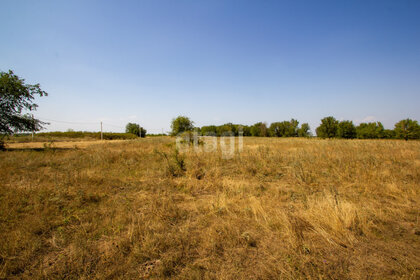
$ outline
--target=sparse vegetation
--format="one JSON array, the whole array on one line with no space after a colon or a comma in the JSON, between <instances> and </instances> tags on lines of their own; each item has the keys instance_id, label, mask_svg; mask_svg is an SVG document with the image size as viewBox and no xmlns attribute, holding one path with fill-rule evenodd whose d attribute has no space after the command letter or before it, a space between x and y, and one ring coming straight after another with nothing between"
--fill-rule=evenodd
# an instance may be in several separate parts
<instances>
[{"instance_id":1,"label":"sparse vegetation","mask_svg":"<svg viewBox=\"0 0 420 280\"><path fill-rule=\"evenodd\" d=\"M160 279L164 278L181 279L418 279L420 275L420 142L395 140L328 140L297 138L244 138L244 151L225 161L219 152L205 153L191 149L185 153L175 150L173 137L152 137L113 143L106 142L80 149L8 150L0 155L0 279Z\"/></svg>"}]
</instances>

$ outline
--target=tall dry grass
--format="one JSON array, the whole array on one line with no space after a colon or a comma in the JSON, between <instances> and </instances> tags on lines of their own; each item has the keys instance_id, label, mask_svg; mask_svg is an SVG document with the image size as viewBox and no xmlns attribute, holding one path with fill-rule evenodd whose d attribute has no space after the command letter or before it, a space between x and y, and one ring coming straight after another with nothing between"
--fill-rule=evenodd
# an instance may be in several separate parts
<instances>
[{"instance_id":1,"label":"tall dry grass","mask_svg":"<svg viewBox=\"0 0 420 280\"><path fill-rule=\"evenodd\" d=\"M199 153L192 150L177 155L174 151L174 138L148 138L138 140L90 146L84 149L35 151L31 150L7 151L0 154L0 279L127 279L156 278L195 279L418 279L420 275L420 224L419 220L420 192L420 142L389 140L340 140L245 138L244 150L225 160L219 152Z\"/></svg>"}]
</instances>

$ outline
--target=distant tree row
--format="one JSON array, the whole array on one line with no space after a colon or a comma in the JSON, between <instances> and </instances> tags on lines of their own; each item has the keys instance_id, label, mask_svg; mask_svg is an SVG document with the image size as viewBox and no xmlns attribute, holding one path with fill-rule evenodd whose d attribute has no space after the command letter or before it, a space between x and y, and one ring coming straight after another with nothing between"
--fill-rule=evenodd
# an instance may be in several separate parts
<instances>
[{"instance_id":1,"label":"distant tree row","mask_svg":"<svg viewBox=\"0 0 420 280\"><path fill-rule=\"evenodd\" d=\"M337 121L334 117L330 116L321 120L321 125L316 130L317 136L323 138L334 138L355 139L353 138L364 139L420 139L420 126L417 121L409 119L402 120L395 124L394 130L384 128L381 122L362 123L357 126L354 125L352 121L345 120L343 121Z\"/></svg>"},{"instance_id":2,"label":"distant tree row","mask_svg":"<svg viewBox=\"0 0 420 280\"><path fill-rule=\"evenodd\" d=\"M268 127L266 123L260 122L250 126L230 123L224 124L219 126L211 125L210 126L194 127L193 122L188 117L180 116L172 120L171 128L172 130L172 135L176 135L188 131L196 130L200 135L207 136L217 136L232 135L237 136L242 132L242 136L271 137L307 137L311 136L309 124L303 123L299 128L299 122L294 119L289 120L291 121L275 122Z\"/></svg>"},{"instance_id":3,"label":"distant tree row","mask_svg":"<svg viewBox=\"0 0 420 280\"><path fill-rule=\"evenodd\" d=\"M229 123L218 126L214 125L198 127L194 127L194 123L186 116L180 116L172 120L171 127L173 136L184 132L196 130L200 135L207 136L216 136L233 135L238 136L241 131L243 136L270 137L308 137L312 135L308 124L304 123L299 126L299 121L292 119L289 121L275 122L267 126L267 123L259 122L251 126ZM402 120L395 124L395 129L384 129L381 122L362 123L355 127L352 121L347 120L341 121L336 120L333 116L322 118L321 124L316 130L316 135L321 138L366 139L420 139L420 126L417 121L409 119Z\"/></svg>"}]
</instances>

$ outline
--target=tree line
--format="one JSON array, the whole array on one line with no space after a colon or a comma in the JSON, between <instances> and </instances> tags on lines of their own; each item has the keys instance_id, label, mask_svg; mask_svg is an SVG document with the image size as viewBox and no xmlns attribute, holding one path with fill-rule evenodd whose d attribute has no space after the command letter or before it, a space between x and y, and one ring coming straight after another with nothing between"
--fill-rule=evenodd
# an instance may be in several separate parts
<instances>
[{"instance_id":1,"label":"tree line","mask_svg":"<svg viewBox=\"0 0 420 280\"><path fill-rule=\"evenodd\" d=\"M333 116L322 118L320 126L316 128L316 133L318 137L325 138L364 139L403 139L407 140L412 139L420 139L420 126L418 121L409 119L409 118L401 120L394 125L394 129L385 129L381 122L376 122L362 123L357 126L354 125L352 121L347 120L341 121L336 120Z\"/></svg>"},{"instance_id":2,"label":"tree line","mask_svg":"<svg viewBox=\"0 0 420 280\"><path fill-rule=\"evenodd\" d=\"M273 123L268 127L266 123L260 122L250 126L238 124L228 123L219 126L213 125L199 127L195 127L193 122L187 116L179 116L171 121L171 135L175 136L181 133L195 130L199 135L206 136L226 136L231 135L236 136L241 135L245 136L266 137L272 136L283 137L307 137L311 136L310 132L310 128L308 124L304 122L300 127L298 121L294 119L287 121Z\"/></svg>"},{"instance_id":3,"label":"tree line","mask_svg":"<svg viewBox=\"0 0 420 280\"><path fill-rule=\"evenodd\" d=\"M185 116L179 116L171 121L171 133L173 136L188 131L196 131L199 135L206 136L225 136L230 135L239 136L237 135L260 137L311 137L312 135L308 123L302 123L299 127L299 121L292 119L290 121L274 122L268 126L263 122L259 122L249 126L231 123L227 123L219 126L213 125L198 127L194 127L194 122ZM322 138L365 139L420 139L420 126L416 120L406 119L400 121L396 123L394 129L385 129L381 122L376 122L362 123L357 126L350 120L339 121L333 117L329 116L322 119L320 124L316 129L316 136Z\"/></svg>"}]
</instances>

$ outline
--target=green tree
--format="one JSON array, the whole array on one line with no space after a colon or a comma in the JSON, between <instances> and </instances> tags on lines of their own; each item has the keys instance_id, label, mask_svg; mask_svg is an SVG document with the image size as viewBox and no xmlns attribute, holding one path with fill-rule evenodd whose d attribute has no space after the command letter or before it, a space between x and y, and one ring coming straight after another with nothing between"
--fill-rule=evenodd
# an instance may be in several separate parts
<instances>
[{"instance_id":1,"label":"green tree","mask_svg":"<svg viewBox=\"0 0 420 280\"><path fill-rule=\"evenodd\" d=\"M298 136L298 132L299 126L298 128L299 123L300 122L292 118L289 122L289 124L286 137L296 137Z\"/></svg>"},{"instance_id":2,"label":"green tree","mask_svg":"<svg viewBox=\"0 0 420 280\"><path fill-rule=\"evenodd\" d=\"M15 75L13 71L9 70L8 72L0 72L0 142L0 149L4 149L4 144L2 140L4 136L17 132L32 131L37 131L41 129L45 123L33 118L28 112L33 111L39 106L33 102L35 96L48 96L47 92L42 91L39 84L30 85L25 83L25 80Z\"/></svg>"},{"instance_id":3,"label":"green tree","mask_svg":"<svg viewBox=\"0 0 420 280\"><path fill-rule=\"evenodd\" d=\"M308 123L303 123L299 129L298 130L298 137L307 137L311 136L310 127Z\"/></svg>"},{"instance_id":4,"label":"green tree","mask_svg":"<svg viewBox=\"0 0 420 280\"><path fill-rule=\"evenodd\" d=\"M228 123L217 127L217 134L220 136L232 133L233 135L237 136L238 134L238 125L235 125L231 123Z\"/></svg>"},{"instance_id":5,"label":"green tree","mask_svg":"<svg viewBox=\"0 0 420 280\"><path fill-rule=\"evenodd\" d=\"M191 131L194 129L193 123L188 117L184 116L178 116L178 117L173 119L171 125L171 134L173 135L177 135L184 132Z\"/></svg>"},{"instance_id":6,"label":"green tree","mask_svg":"<svg viewBox=\"0 0 420 280\"><path fill-rule=\"evenodd\" d=\"M396 138L405 139L405 140L414 139L420 139L420 127L417 121L409 119L404 119L406 120L402 120L395 124L395 128L394 129Z\"/></svg>"},{"instance_id":7,"label":"green tree","mask_svg":"<svg viewBox=\"0 0 420 280\"><path fill-rule=\"evenodd\" d=\"M135 135L139 137L145 137L147 131L142 127L138 124L134 123L128 123L126 126L126 133L130 133Z\"/></svg>"},{"instance_id":8,"label":"green tree","mask_svg":"<svg viewBox=\"0 0 420 280\"><path fill-rule=\"evenodd\" d=\"M217 136L217 127L215 125L211 125L209 126L205 126L201 127L201 135L206 136Z\"/></svg>"},{"instance_id":9,"label":"green tree","mask_svg":"<svg viewBox=\"0 0 420 280\"><path fill-rule=\"evenodd\" d=\"M269 132L271 136L280 137L294 137L298 136L298 126L299 122L294 119L289 120L291 121L276 122L272 123L269 128Z\"/></svg>"},{"instance_id":10,"label":"green tree","mask_svg":"<svg viewBox=\"0 0 420 280\"><path fill-rule=\"evenodd\" d=\"M390 129L385 129L383 133L383 138L388 139L392 139L396 138L396 134L394 130Z\"/></svg>"},{"instance_id":11,"label":"green tree","mask_svg":"<svg viewBox=\"0 0 420 280\"><path fill-rule=\"evenodd\" d=\"M384 128L381 122L373 122L369 123L361 123L358 127L357 125L356 130L357 138L362 139L372 139L383 138L384 136Z\"/></svg>"},{"instance_id":12,"label":"green tree","mask_svg":"<svg viewBox=\"0 0 420 280\"><path fill-rule=\"evenodd\" d=\"M250 126L245 125L241 125L242 129L242 132L243 136L251 136L251 130Z\"/></svg>"},{"instance_id":13,"label":"green tree","mask_svg":"<svg viewBox=\"0 0 420 280\"><path fill-rule=\"evenodd\" d=\"M260 137L264 137L268 136L268 130L266 124L261 122L259 122L250 127L250 132L252 136L255 136Z\"/></svg>"},{"instance_id":14,"label":"green tree","mask_svg":"<svg viewBox=\"0 0 420 280\"><path fill-rule=\"evenodd\" d=\"M350 139L356 138L357 134L356 133L356 128L353 123L352 121L341 121L338 125L337 130L337 134L335 135L339 138Z\"/></svg>"},{"instance_id":15,"label":"green tree","mask_svg":"<svg viewBox=\"0 0 420 280\"><path fill-rule=\"evenodd\" d=\"M269 132L270 136L277 137L281 137L283 136L285 132L285 128L282 122L272 122L269 128Z\"/></svg>"},{"instance_id":16,"label":"green tree","mask_svg":"<svg viewBox=\"0 0 420 280\"><path fill-rule=\"evenodd\" d=\"M325 138L331 138L336 137L336 135L338 127L338 123L339 123L334 117L330 116L328 117L326 117L321 120L321 125L317 128L316 129L316 133L318 137Z\"/></svg>"}]
</instances>

